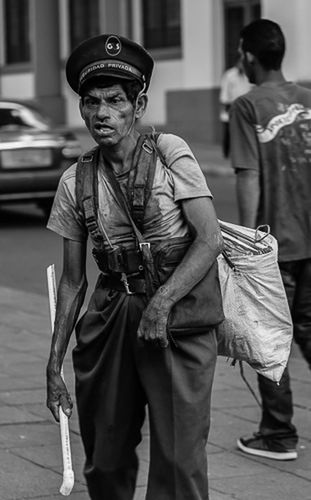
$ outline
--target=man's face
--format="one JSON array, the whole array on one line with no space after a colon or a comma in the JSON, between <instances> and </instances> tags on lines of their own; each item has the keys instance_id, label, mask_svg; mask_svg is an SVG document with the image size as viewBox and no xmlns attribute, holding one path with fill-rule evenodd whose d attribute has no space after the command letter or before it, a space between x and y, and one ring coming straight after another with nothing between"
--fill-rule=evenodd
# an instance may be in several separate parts
<instances>
[{"instance_id":1,"label":"man's face","mask_svg":"<svg viewBox=\"0 0 311 500\"><path fill-rule=\"evenodd\" d=\"M254 84L256 83L255 78L255 74L253 65L248 61L246 54L243 49L242 46L243 40L241 39L239 44L238 51L246 76L247 76L250 83Z\"/></svg>"},{"instance_id":2,"label":"man's face","mask_svg":"<svg viewBox=\"0 0 311 500\"><path fill-rule=\"evenodd\" d=\"M120 143L125 136L127 136L133 122L134 110L133 104L129 101L125 92L120 84L115 84L109 87L103 87L97 86L88 90L80 102L80 111L87 127L95 141L99 146L112 147Z\"/></svg>"}]
</instances>

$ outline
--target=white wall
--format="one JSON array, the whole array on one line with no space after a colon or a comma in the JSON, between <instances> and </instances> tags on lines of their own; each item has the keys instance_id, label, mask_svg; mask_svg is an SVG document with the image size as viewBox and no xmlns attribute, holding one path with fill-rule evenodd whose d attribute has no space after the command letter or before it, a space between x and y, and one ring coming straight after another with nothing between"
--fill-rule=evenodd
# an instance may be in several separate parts
<instances>
[{"instance_id":1,"label":"white wall","mask_svg":"<svg viewBox=\"0 0 311 500\"><path fill-rule=\"evenodd\" d=\"M182 48L182 55L181 59L163 61L155 59L155 68L149 92L149 105L144 119L144 123L162 124L166 122L166 93L170 90L204 88L210 88L218 85L222 71L223 51L223 29L221 16L222 6L220 0L181 0ZM134 10L133 22L134 30L134 40L142 42L140 0L133 0Z\"/></svg>"},{"instance_id":2,"label":"white wall","mask_svg":"<svg viewBox=\"0 0 311 500\"><path fill-rule=\"evenodd\" d=\"M147 111L142 121L145 124L162 124L166 122L166 91L168 90L183 87L182 70L183 59L173 59L164 61L155 59L155 66L149 90L148 92L149 100ZM142 21L141 0L133 0L133 40L138 43L142 43L143 34L142 29Z\"/></svg>"},{"instance_id":3,"label":"white wall","mask_svg":"<svg viewBox=\"0 0 311 500\"><path fill-rule=\"evenodd\" d=\"M171 61L155 61L155 67L148 93L149 99L147 110L142 123L155 124L164 124L166 121L166 94L167 90L182 88L182 60L173 60Z\"/></svg>"},{"instance_id":4,"label":"white wall","mask_svg":"<svg viewBox=\"0 0 311 500\"><path fill-rule=\"evenodd\" d=\"M218 0L218 4L212 0L198 0L192 1L186 0L182 0L183 51L184 55L184 61L183 74L184 76L183 87L188 89L203 88L210 88L214 86L218 75L215 72L215 66L214 61L221 56L221 50L220 37L221 33L220 28L219 9L222 3Z\"/></svg>"},{"instance_id":5,"label":"white wall","mask_svg":"<svg viewBox=\"0 0 311 500\"><path fill-rule=\"evenodd\" d=\"M66 123L74 127L83 127L84 123L81 117L79 109L79 97L70 87L65 77L65 73L63 70L62 75L62 80L63 94L65 98L66 108L65 112L66 118Z\"/></svg>"},{"instance_id":6,"label":"white wall","mask_svg":"<svg viewBox=\"0 0 311 500\"><path fill-rule=\"evenodd\" d=\"M35 95L34 88L34 74L15 74L3 75L1 79L1 96L5 98L28 99L33 99Z\"/></svg>"},{"instance_id":7,"label":"white wall","mask_svg":"<svg viewBox=\"0 0 311 500\"><path fill-rule=\"evenodd\" d=\"M311 4L310 0L262 0L262 17L268 18L280 24L286 39L286 54L284 60L284 73L286 78L292 80L311 80L311 68L310 59L311 37L310 21L311 17Z\"/></svg>"}]
</instances>

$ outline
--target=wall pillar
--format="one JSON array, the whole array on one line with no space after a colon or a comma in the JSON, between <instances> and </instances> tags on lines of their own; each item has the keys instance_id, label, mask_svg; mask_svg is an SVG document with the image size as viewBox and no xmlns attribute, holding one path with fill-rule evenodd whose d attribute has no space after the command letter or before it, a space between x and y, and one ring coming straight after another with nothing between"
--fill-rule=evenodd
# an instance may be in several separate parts
<instances>
[{"instance_id":1,"label":"wall pillar","mask_svg":"<svg viewBox=\"0 0 311 500\"><path fill-rule=\"evenodd\" d=\"M65 117L65 105L61 90L61 74L60 51L59 26L59 5L57 0L30 0L31 15L32 25L32 49L33 51L32 56L34 68L35 80L35 96L40 105L51 117L57 123L64 123Z\"/></svg>"},{"instance_id":2,"label":"wall pillar","mask_svg":"<svg viewBox=\"0 0 311 500\"><path fill-rule=\"evenodd\" d=\"M169 90L166 95L167 113L167 128L180 135L187 140L208 143L216 143L219 139L220 135L218 87L222 69L223 39L222 10L222 3L217 0L197 0L190 2L186 0L182 0L182 43L183 65L182 81L179 89Z\"/></svg>"}]
</instances>

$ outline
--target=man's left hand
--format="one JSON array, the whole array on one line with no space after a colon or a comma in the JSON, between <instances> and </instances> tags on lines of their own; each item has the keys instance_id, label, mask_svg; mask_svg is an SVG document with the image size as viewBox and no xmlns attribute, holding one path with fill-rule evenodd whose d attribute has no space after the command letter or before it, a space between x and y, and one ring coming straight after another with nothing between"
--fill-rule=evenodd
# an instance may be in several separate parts
<instances>
[{"instance_id":1,"label":"man's left hand","mask_svg":"<svg viewBox=\"0 0 311 500\"><path fill-rule=\"evenodd\" d=\"M145 341L152 342L157 344L163 348L167 348L169 344L168 340L167 331L167 323L170 309L167 305L163 306L163 300L160 301L156 299L156 296L154 296L144 311L142 316L138 330L138 338L139 338Z\"/></svg>"}]
</instances>

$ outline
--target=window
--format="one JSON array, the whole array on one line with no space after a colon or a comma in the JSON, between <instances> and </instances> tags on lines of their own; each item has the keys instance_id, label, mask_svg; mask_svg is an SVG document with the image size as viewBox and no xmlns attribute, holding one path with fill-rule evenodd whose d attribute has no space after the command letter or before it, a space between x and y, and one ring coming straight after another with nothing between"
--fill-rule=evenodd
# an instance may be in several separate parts
<instances>
[{"instance_id":1,"label":"window","mask_svg":"<svg viewBox=\"0 0 311 500\"><path fill-rule=\"evenodd\" d=\"M5 12L5 59L7 64L30 62L30 43L29 10L29 0L5 0L4 6Z\"/></svg>"},{"instance_id":2,"label":"window","mask_svg":"<svg viewBox=\"0 0 311 500\"><path fill-rule=\"evenodd\" d=\"M181 47L181 29L180 0L142 0L143 23L144 45L146 49L152 49L177 47Z\"/></svg>"},{"instance_id":3,"label":"window","mask_svg":"<svg viewBox=\"0 0 311 500\"><path fill-rule=\"evenodd\" d=\"M226 68L233 66L235 64L237 55L237 49L239 44L240 32L243 27L244 26L254 20L260 18L261 14L261 10L260 1L256 0L224 0L224 16L225 38L225 58Z\"/></svg>"},{"instance_id":4,"label":"window","mask_svg":"<svg viewBox=\"0 0 311 500\"><path fill-rule=\"evenodd\" d=\"M70 0L69 6L70 24L70 41L72 49L86 39L99 34L99 4L98 0Z\"/></svg>"}]
</instances>

